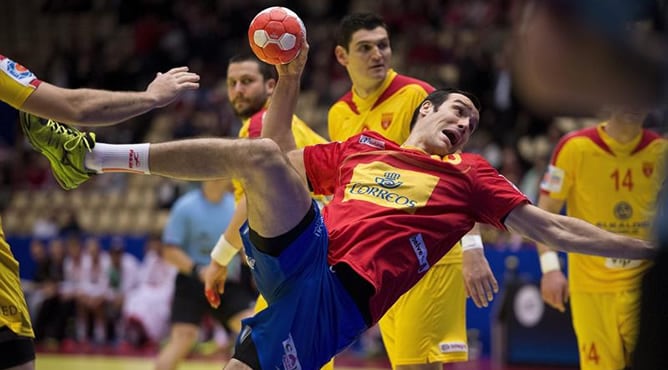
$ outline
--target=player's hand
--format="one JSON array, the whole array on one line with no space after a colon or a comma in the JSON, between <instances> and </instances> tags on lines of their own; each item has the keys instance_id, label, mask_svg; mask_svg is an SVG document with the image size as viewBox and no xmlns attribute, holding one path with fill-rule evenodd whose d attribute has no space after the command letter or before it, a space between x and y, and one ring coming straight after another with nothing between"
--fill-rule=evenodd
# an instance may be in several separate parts
<instances>
[{"instance_id":1,"label":"player's hand","mask_svg":"<svg viewBox=\"0 0 668 370\"><path fill-rule=\"evenodd\" d=\"M205 297L206 295L207 300L212 307L217 308L220 304L220 294L224 293L224 288L227 272L227 267L219 265L218 263L212 260L209 265L205 268L204 275Z\"/></svg>"},{"instance_id":2,"label":"player's hand","mask_svg":"<svg viewBox=\"0 0 668 370\"><path fill-rule=\"evenodd\" d=\"M300 78L306 64L308 57L309 45L305 38L302 43L302 47L297 57L289 63L276 65L276 69L280 78Z\"/></svg>"},{"instance_id":3,"label":"player's hand","mask_svg":"<svg viewBox=\"0 0 668 370\"><path fill-rule=\"evenodd\" d=\"M568 300L569 294L568 282L564 275L561 271L555 270L543 274L541 280L541 291L544 301L548 304L561 312L565 312L565 304Z\"/></svg>"},{"instance_id":4,"label":"player's hand","mask_svg":"<svg viewBox=\"0 0 668 370\"><path fill-rule=\"evenodd\" d=\"M471 249L463 252L463 256L462 273L464 280L467 296L470 297L478 308L487 307L489 302L493 301L494 294L498 292L498 284L484 255L483 249Z\"/></svg>"},{"instance_id":5,"label":"player's hand","mask_svg":"<svg viewBox=\"0 0 668 370\"><path fill-rule=\"evenodd\" d=\"M157 73L155 78L147 87L146 92L152 96L156 102L156 107L163 107L171 103L181 96L185 91L198 89L200 77L198 74L190 72L188 68L184 66L171 69L164 73Z\"/></svg>"}]
</instances>

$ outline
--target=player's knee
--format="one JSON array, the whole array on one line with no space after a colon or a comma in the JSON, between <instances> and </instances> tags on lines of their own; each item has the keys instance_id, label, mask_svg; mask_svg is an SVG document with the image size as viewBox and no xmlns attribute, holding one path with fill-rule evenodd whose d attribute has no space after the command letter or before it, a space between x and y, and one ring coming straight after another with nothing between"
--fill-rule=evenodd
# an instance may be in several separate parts
<instances>
[{"instance_id":1,"label":"player's knee","mask_svg":"<svg viewBox=\"0 0 668 370\"><path fill-rule=\"evenodd\" d=\"M285 167L287 163L284 156L279 147L273 140L262 138L264 139L251 140L246 161L248 165L243 167L253 174L254 174L258 171L270 171L274 170L278 167Z\"/></svg>"}]
</instances>

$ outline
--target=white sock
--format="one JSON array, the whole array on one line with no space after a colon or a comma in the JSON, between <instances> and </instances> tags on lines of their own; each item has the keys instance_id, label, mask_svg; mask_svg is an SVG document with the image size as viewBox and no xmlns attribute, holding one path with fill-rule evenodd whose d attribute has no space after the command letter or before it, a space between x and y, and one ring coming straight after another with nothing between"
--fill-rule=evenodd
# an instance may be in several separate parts
<instances>
[{"instance_id":1,"label":"white sock","mask_svg":"<svg viewBox=\"0 0 668 370\"><path fill-rule=\"evenodd\" d=\"M85 161L86 168L98 172L96 173L122 172L144 174L150 174L149 165L149 149L150 143L134 144L112 144L96 143L92 151L86 154Z\"/></svg>"}]
</instances>

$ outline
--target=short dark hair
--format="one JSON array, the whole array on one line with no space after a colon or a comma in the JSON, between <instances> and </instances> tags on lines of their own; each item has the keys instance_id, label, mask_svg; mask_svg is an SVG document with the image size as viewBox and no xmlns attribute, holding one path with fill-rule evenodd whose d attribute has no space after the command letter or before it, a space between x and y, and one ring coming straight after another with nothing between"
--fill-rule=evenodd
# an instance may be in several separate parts
<instances>
[{"instance_id":1,"label":"short dark hair","mask_svg":"<svg viewBox=\"0 0 668 370\"><path fill-rule=\"evenodd\" d=\"M440 106L448 99L450 94L457 93L465 96L471 100L475 108L480 112L481 108L481 105L479 100L474 94L454 88L442 88L435 90L426 96L424 100L415 109L409 126L411 130L415 124L419 115L420 107L427 101L431 102L434 107L434 110L437 111Z\"/></svg>"},{"instance_id":2,"label":"short dark hair","mask_svg":"<svg viewBox=\"0 0 668 370\"><path fill-rule=\"evenodd\" d=\"M378 27L382 27L389 32L388 26L380 15L373 13L353 13L343 17L339 24L336 40L337 46L341 46L347 50L351 41L353 33L361 29L372 30Z\"/></svg>"},{"instance_id":3,"label":"short dark hair","mask_svg":"<svg viewBox=\"0 0 668 370\"><path fill-rule=\"evenodd\" d=\"M228 64L235 63L239 63L248 61L257 62L259 70L265 81L271 79L277 80L278 78L277 72L274 66L263 62L257 58L257 56L250 51L247 51L236 54L229 59Z\"/></svg>"}]
</instances>

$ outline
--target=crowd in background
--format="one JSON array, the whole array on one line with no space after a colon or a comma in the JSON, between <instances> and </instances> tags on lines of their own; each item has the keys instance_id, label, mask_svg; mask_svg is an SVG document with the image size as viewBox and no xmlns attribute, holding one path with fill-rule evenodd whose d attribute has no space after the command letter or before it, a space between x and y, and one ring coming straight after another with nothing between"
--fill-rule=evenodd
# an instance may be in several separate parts
<instances>
[{"instance_id":1,"label":"crowd in background","mask_svg":"<svg viewBox=\"0 0 668 370\"><path fill-rule=\"evenodd\" d=\"M511 1L507 0L321 0L317 1L213 0L47 0L27 2L34 7L34 22L47 24L54 29L44 44L34 48L17 41L2 47L2 53L25 63L40 78L65 87L90 87L114 90L143 90L156 72L184 64L202 76L201 88L166 108L140 116L128 123L95 130L99 138L108 143L153 142L196 136L235 136L240 125L225 97L225 72L228 58L246 48L248 23L259 10L271 5L286 5L298 13L305 23L311 48L297 114L326 138L326 109L351 87L345 71L334 59L334 28L345 13L364 10L380 13L390 26L393 50L393 67L401 73L422 79L437 87L452 86L474 93L482 101L480 127L465 150L480 153L534 201L552 148L563 134L588 123L584 120L541 117L527 110L515 97L508 60L507 36ZM156 340L165 328L142 328L141 335L133 332L134 321L141 321L141 309L131 305L133 295L146 293L141 288L174 280L154 276L171 269L160 264L160 241L152 239L142 262L124 252L121 244L102 252L95 236L84 238L86 230L60 232L62 226L45 215L32 228L36 238L30 250L36 265L30 299L38 341L49 337L61 342L67 336L101 342L115 338ZM0 137L0 207L7 208L16 189L42 190L56 188L46 160L25 144L16 125L5 124ZM503 248L518 248L523 242L510 235L483 229L485 242ZM177 182L161 182L159 206L166 208L188 186ZM94 180L90 186L103 188L128 186L122 174ZM16 120L15 111L2 104L0 111L2 122ZM72 212L67 227L76 229L76 208ZM161 294L156 300L170 298L169 286ZM656 114L654 120L662 123L663 116ZM54 281L61 288L55 294Z\"/></svg>"}]
</instances>

